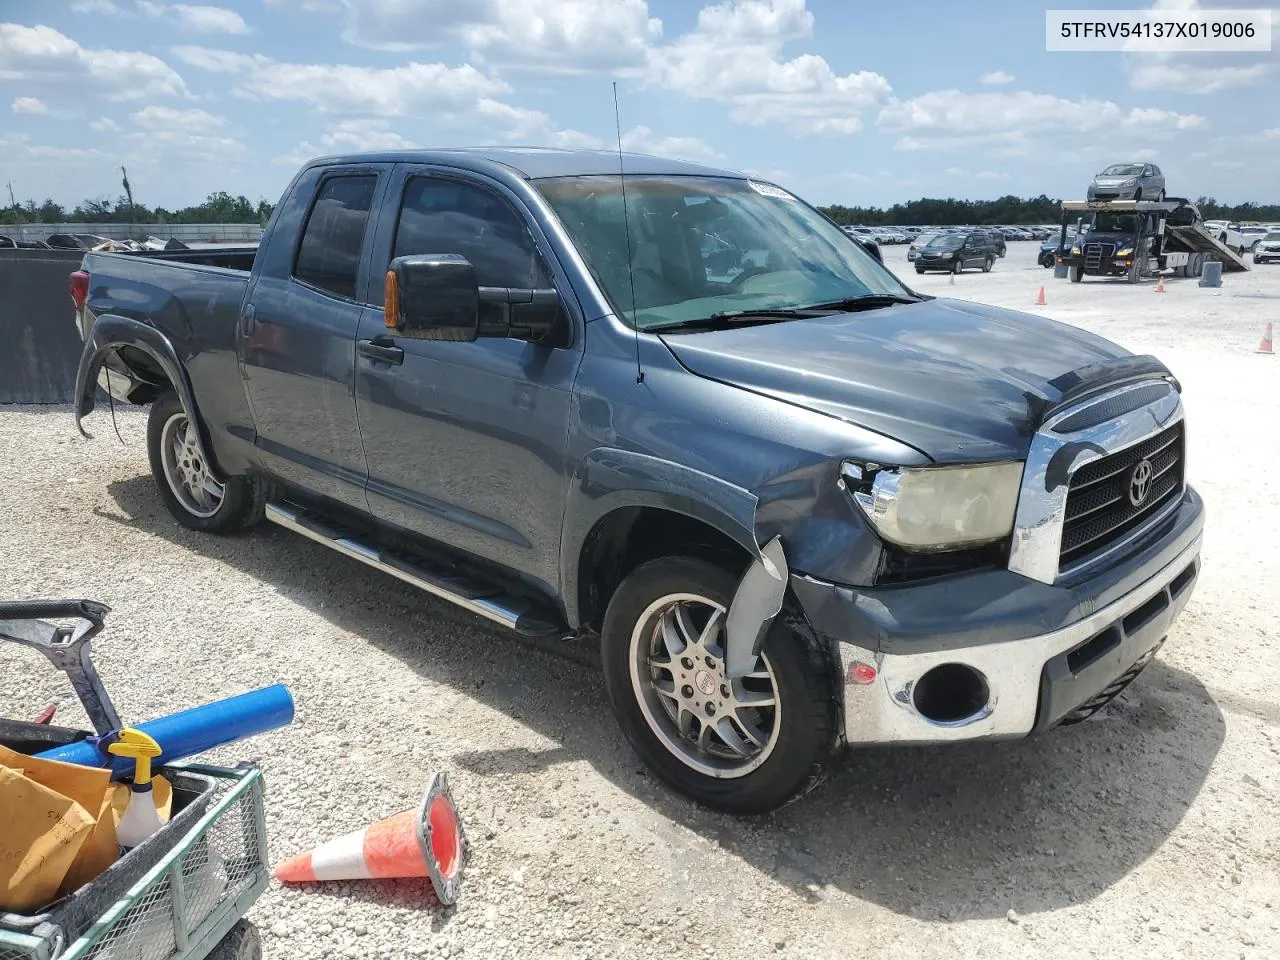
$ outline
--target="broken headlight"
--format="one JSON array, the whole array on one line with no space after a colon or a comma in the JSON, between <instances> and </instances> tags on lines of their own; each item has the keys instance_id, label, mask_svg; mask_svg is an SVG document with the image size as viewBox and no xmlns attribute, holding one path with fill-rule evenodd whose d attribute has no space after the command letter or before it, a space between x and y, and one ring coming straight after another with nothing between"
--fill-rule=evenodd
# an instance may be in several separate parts
<instances>
[{"instance_id":1,"label":"broken headlight","mask_svg":"<svg viewBox=\"0 0 1280 960\"><path fill-rule=\"evenodd\" d=\"M912 551L942 551L997 541L1011 534L1024 464L1013 462L949 467L875 468L847 462L842 466L841 480L882 538Z\"/></svg>"}]
</instances>

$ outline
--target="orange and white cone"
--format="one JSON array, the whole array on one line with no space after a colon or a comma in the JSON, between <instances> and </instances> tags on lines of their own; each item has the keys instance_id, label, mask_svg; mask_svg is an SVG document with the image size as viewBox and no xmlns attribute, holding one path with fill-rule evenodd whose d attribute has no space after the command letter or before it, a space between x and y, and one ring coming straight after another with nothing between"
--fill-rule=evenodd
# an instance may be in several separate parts
<instances>
[{"instance_id":1,"label":"orange and white cone","mask_svg":"<svg viewBox=\"0 0 1280 960\"><path fill-rule=\"evenodd\" d=\"M1159 275L1157 287L1155 289L1155 293L1162 294L1166 292L1165 289L1164 278L1163 274Z\"/></svg>"},{"instance_id":2,"label":"orange and white cone","mask_svg":"<svg viewBox=\"0 0 1280 960\"><path fill-rule=\"evenodd\" d=\"M1263 336L1256 351L1257 353L1270 355L1274 355L1273 344L1273 324L1268 321Z\"/></svg>"},{"instance_id":3,"label":"orange and white cone","mask_svg":"<svg viewBox=\"0 0 1280 960\"><path fill-rule=\"evenodd\" d=\"M1035 300L1035 305L1047 305L1045 290L1045 287L1042 285Z\"/></svg>"},{"instance_id":4,"label":"orange and white cone","mask_svg":"<svg viewBox=\"0 0 1280 960\"><path fill-rule=\"evenodd\" d=\"M311 851L294 856L278 866L275 872L276 879L286 883L357 879L429 877L441 904L456 903L463 867L467 858L467 841L444 773L437 773L418 807L400 812L360 830L324 843Z\"/></svg>"}]
</instances>

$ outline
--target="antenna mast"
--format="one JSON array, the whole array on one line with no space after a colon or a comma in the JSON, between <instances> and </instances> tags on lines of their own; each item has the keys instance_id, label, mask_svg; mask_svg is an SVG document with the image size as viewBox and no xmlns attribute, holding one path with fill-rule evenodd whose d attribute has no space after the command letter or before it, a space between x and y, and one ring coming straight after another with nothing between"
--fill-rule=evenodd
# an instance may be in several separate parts
<instances>
[{"instance_id":1,"label":"antenna mast","mask_svg":"<svg viewBox=\"0 0 1280 960\"><path fill-rule=\"evenodd\" d=\"M619 166L619 172L624 220L624 231L625 235L632 316L632 323L635 340L636 372L636 384L644 383L644 374L641 367L639 335L634 278L634 268L625 183L625 171L623 157L617 89L617 84L614 80L612 85L615 110L615 120Z\"/></svg>"}]
</instances>

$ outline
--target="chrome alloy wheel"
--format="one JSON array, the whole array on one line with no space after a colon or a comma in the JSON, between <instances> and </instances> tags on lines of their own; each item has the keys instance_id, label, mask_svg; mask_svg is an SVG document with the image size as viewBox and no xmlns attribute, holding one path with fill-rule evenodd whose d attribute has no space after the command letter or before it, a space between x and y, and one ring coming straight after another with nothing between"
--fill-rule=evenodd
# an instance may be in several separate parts
<instances>
[{"instance_id":1,"label":"chrome alloy wheel","mask_svg":"<svg viewBox=\"0 0 1280 960\"><path fill-rule=\"evenodd\" d=\"M185 510L197 517L204 518L212 517L223 503L224 487L213 479L193 427L186 414L179 412L171 416L163 425L160 438L160 446L165 478L172 493Z\"/></svg>"},{"instance_id":2,"label":"chrome alloy wheel","mask_svg":"<svg viewBox=\"0 0 1280 960\"><path fill-rule=\"evenodd\" d=\"M767 657L761 654L748 676L730 681L725 675L725 608L715 601L691 593L666 595L650 605L638 620L630 641L630 671L633 690L645 720L657 738L681 763L706 776L728 779L746 776L766 761L777 744L780 727L776 678Z\"/></svg>"}]
</instances>

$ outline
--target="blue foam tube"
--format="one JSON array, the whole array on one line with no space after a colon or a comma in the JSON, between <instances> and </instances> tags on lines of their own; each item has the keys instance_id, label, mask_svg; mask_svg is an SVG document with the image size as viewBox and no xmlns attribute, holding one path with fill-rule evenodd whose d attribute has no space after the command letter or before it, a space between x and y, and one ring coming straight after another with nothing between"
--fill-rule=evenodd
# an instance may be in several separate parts
<instances>
[{"instance_id":1,"label":"blue foam tube","mask_svg":"<svg viewBox=\"0 0 1280 960\"><path fill-rule=\"evenodd\" d=\"M228 743L289 724L294 718L294 703L288 690L282 683L139 724L135 727L155 739L162 749L157 765L186 758ZM93 767L106 767L112 760L112 778L118 779L132 775L135 762L130 758L109 756L90 740L66 745L43 751L38 757Z\"/></svg>"}]
</instances>

